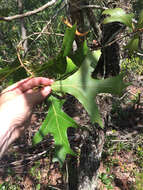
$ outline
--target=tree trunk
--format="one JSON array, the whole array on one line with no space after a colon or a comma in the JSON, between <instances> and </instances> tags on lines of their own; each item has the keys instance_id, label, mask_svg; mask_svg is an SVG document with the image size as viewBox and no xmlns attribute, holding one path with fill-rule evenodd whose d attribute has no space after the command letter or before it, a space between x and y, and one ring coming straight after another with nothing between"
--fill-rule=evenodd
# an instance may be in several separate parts
<instances>
[{"instance_id":1,"label":"tree trunk","mask_svg":"<svg viewBox=\"0 0 143 190\"><path fill-rule=\"evenodd\" d=\"M98 126L93 126L91 131L88 133L87 133L83 144L81 148L80 160L80 164L78 170L78 190L94 190L97 188L98 170L100 165L100 161L104 143L104 133L102 129L97 127Z\"/></svg>"},{"instance_id":2,"label":"tree trunk","mask_svg":"<svg viewBox=\"0 0 143 190\"><path fill-rule=\"evenodd\" d=\"M105 78L118 75L120 71L120 65L119 67L120 61L120 52L119 45L117 41L113 42L116 38L116 37L124 27L121 23L115 22L114 23L110 23L105 25L103 23L102 28L102 39L101 41L102 47L101 51L102 53L97 65L92 75L95 79L96 78L100 77Z\"/></svg>"},{"instance_id":3,"label":"tree trunk","mask_svg":"<svg viewBox=\"0 0 143 190\"><path fill-rule=\"evenodd\" d=\"M77 159L73 157L69 160L68 164L69 170L69 183L67 190L96 190L98 182L98 170L100 166L100 162L104 144L104 131L99 127L94 125L92 126L91 124L90 129L91 130L84 130L82 136L80 151L80 152Z\"/></svg>"},{"instance_id":4,"label":"tree trunk","mask_svg":"<svg viewBox=\"0 0 143 190\"><path fill-rule=\"evenodd\" d=\"M20 24L21 32L21 36L22 40L24 40L23 44L23 48L24 52L23 57L25 55L28 49L28 43L26 37L26 35L27 37L26 32L27 34L25 26L24 18L20 18ZM17 3L18 1L18 5L19 13L22 14L23 12L23 4L22 0L18 0Z\"/></svg>"}]
</instances>

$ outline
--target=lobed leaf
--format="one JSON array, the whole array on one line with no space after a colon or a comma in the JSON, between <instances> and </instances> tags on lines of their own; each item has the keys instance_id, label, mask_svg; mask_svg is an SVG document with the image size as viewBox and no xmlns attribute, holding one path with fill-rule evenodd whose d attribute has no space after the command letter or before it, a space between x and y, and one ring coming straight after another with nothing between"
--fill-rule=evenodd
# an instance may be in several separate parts
<instances>
[{"instance_id":1,"label":"lobed leaf","mask_svg":"<svg viewBox=\"0 0 143 190\"><path fill-rule=\"evenodd\" d=\"M121 95L123 90L127 85L123 81L123 76L121 75L103 80L96 80L91 77L91 73L93 69L91 66L92 61L98 60L100 56L101 52L96 51L92 54L88 54L85 60L81 66L79 70L69 77L63 80L57 81L52 85L52 89L57 93L68 93L74 96L81 102L91 118L92 123L98 123L102 128L103 126L102 120L95 99L97 94L102 93L111 93L117 95ZM65 159L67 154L71 154L74 155L74 153L70 147L70 145L68 141L67 132L68 127L78 127L75 121L65 113L63 112L62 108L64 101L51 96L49 100L50 100L50 107L47 116L39 130L35 135L33 139L34 144L40 142L43 138L45 136L49 133L54 136L55 146L55 154L54 161L58 161L62 165ZM67 61L69 62L69 67L68 71L73 70L73 63L71 59L67 57Z\"/></svg>"},{"instance_id":2,"label":"lobed leaf","mask_svg":"<svg viewBox=\"0 0 143 190\"><path fill-rule=\"evenodd\" d=\"M102 128L103 126L103 125L98 108L98 107L95 100L96 95L100 93L109 93L117 95L121 95L123 90L127 85L123 83L123 76L121 75L103 80L96 80L91 77L92 68L91 68L89 60L88 61L88 57L84 62L81 67L76 73L64 80L55 82L52 86L52 89L56 92L68 93L71 94L77 98L87 111L93 123L98 123Z\"/></svg>"},{"instance_id":3,"label":"lobed leaf","mask_svg":"<svg viewBox=\"0 0 143 190\"><path fill-rule=\"evenodd\" d=\"M45 72L47 77L56 78L54 79L64 78L68 76L75 71L76 71L77 67L70 57L69 56L71 53L73 43L75 34L76 26L75 24L72 28L67 28L65 33L62 47L60 52L58 55L44 63L45 64L40 65L34 70L35 74L39 76L44 75L45 77ZM83 48L84 47L80 48L83 49ZM84 58L84 55L83 56Z\"/></svg>"},{"instance_id":4,"label":"lobed leaf","mask_svg":"<svg viewBox=\"0 0 143 190\"><path fill-rule=\"evenodd\" d=\"M51 102L50 107L47 115L39 130L35 135L33 139L33 144L37 144L38 143L49 133L54 137L55 145L55 155L53 161L57 161L62 165L65 159L67 154L69 154L76 155L70 147L70 145L68 141L67 132L68 127L72 127L76 128L77 126L76 122L70 117L65 113L62 111L62 107L64 102L63 100L60 100L52 96L49 98L50 104Z\"/></svg>"}]
</instances>

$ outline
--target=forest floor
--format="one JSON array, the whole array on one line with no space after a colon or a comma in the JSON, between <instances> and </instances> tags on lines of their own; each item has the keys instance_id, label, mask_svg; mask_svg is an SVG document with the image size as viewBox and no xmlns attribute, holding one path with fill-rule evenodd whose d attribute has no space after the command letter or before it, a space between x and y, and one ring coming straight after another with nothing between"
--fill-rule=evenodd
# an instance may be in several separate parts
<instances>
[{"instance_id":1,"label":"forest floor","mask_svg":"<svg viewBox=\"0 0 143 190\"><path fill-rule=\"evenodd\" d=\"M122 98L113 98L112 100L111 110L108 116L108 124L103 152L99 170L98 190L106 190L110 189L119 190L143 190L143 148L142 144L143 140L143 87L139 85L137 80L132 85L127 88ZM51 190L67 190L68 178L68 165L65 161L65 166L61 169L57 163L52 163L53 147L53 141L50 136L46 137L43 142L33 147L31 141L32 137L38 129L44 118L47 111L47 106L42 105L35 110L32 116L30 127L26 131L24 135L11 146L0 162L0 190L42 190L46 189ZM82 119L78 118L79 111L74 119L82 123ZM77 110L81 108L77 106ZM66 158L70 160L70 157Z\"/></svg>"}]
</instances>

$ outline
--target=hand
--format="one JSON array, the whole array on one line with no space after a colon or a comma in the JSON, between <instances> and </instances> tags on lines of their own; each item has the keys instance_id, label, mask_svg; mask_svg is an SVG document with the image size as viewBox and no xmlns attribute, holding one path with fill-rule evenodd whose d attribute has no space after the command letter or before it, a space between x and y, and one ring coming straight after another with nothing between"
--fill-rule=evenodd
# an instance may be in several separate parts
<instances>
[{"instance_id":1,"label":"hand","mask_svg":"<svg viewBox=\"0 0 143 190\"><path fill-rule=\"evenodd\" d=\"M51 88L50 86L53 82L53 80L41 77L38 77L34 78L28 78L21 81L11 86L10 86L3 91L2 92L0 96L0 116L1 120L0 129L0 146L1 142L9 144L19 137L21 133L24 129L26 125L26 123L29 119L32 111L33 106L39 103L45 99L50 93L51 92ZM43 88L35 89L39 86L43 86Z\"/></svg>"}]
</instances>

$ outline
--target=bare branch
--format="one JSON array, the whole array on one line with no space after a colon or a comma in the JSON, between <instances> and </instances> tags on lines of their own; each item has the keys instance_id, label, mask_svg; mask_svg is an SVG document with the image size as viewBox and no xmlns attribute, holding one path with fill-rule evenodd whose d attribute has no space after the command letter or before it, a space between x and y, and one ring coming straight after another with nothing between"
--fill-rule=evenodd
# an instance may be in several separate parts
<instances>
[{"instance_id":1,"label":"bare branch","mask_svg":"<svg viewBox=\"0 0 143 190\"><path fill-rule=\"evenodd\" d=\"M18 14L13 16L5 17L0 17L0 20L7 21L11 21L17 19L18 19L29 16L36 14L39 12L40 12L53 5L58 1L56 0L51 0L51 1L40 7L32 11L29 11L23 14Z\"/></svg>"},{"instance_id":2,"label":"bare branch","mask_svg":"<svg viewBox=\"0 0 143 190\"><path fill-rule=\"evenodd\" d=\"M23 42L29 38L30 38L33 36L41 34L40 35L42 34L53 35L64 37L64 34L58 33L56 33L52 32L54 33L48 32L36 32L28 36L24 39L23 39L18 43L17 47L20 47Z\"/></svg>"},{"instance_id":3,"label":"bare branch","mask_svg":"<svg viewBox=\"0 0 143 190\"><path fill-rule=\"evenodd\" d=\"M99 9L104 10L108 9L108 7L104 7L97 5L82 5L84 6L80 6L79 9L91 8L95 9Z\"/></svg>"},{"instance_id":4,"label":"bare branch","mask_svg":"<svg viewBox=\"0 0 143 190\"><path fill-rule=\"evenodd\" d=\"M55 20L56 17L59 13L65 6L65 4L56 12L57 13L53 15L53 17L49 20L51 21L47 21L46 25L45 25L40 34L36 37L35 41L39 39L38 38L43 34L41 33L44 33L48 27L48 25L50 25L54 18Z\"/></svg>"}]
</instances>

